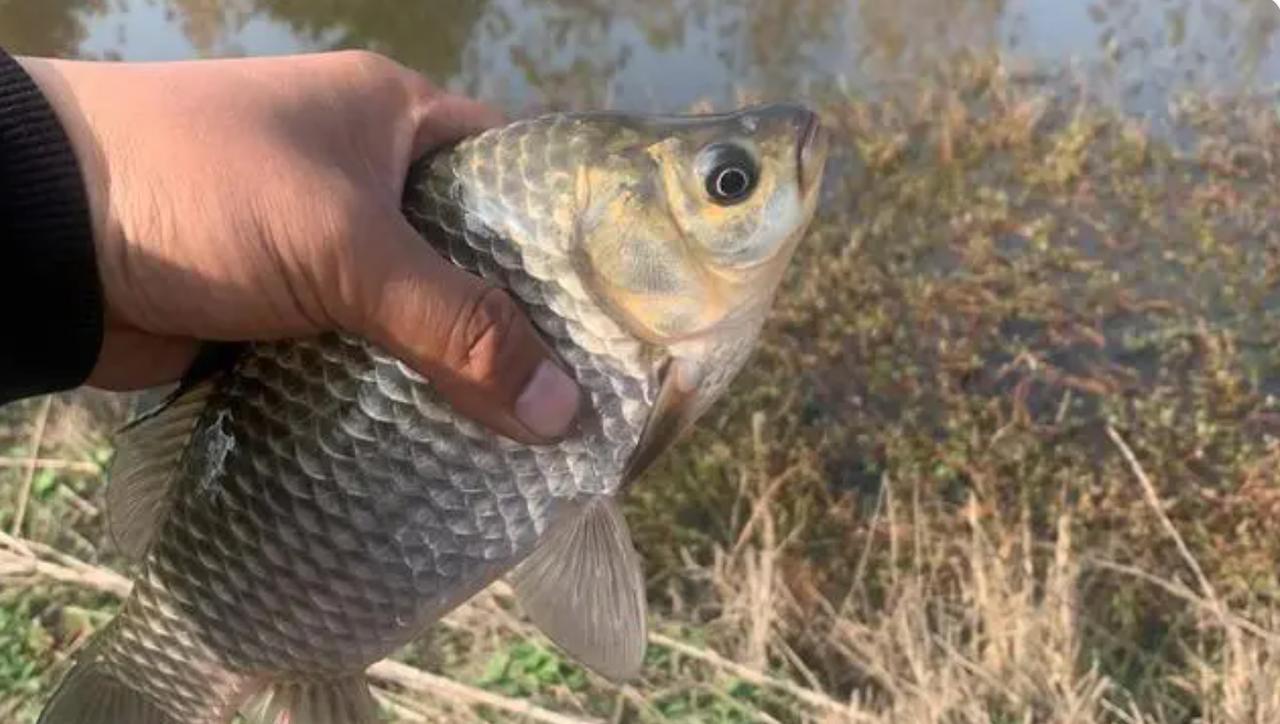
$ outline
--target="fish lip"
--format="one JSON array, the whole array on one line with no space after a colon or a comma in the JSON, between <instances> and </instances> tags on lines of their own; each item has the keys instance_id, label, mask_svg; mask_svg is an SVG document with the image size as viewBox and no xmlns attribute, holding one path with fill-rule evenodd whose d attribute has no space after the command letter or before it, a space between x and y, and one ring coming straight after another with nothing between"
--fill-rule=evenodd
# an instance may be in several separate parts
<instances>
[{"instance_id":1,"label":"fish lip","mask_svg":"<svg viewBox=\"0 0 1280 724\"><path fill-rule=\"evenodd\" d=\"M825 163L829 136L818 115L811 111L807 111L805 125L799 137L797 152L798 177L803 194L808 194L815 188L820 179Z\"/></svg>"}]
</instances>

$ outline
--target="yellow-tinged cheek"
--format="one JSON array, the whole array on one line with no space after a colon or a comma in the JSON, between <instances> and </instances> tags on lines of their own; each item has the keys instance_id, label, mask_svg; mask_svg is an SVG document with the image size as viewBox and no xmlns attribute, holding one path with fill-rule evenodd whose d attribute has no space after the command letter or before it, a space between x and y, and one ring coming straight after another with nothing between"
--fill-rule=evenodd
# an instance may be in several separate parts
<instances>
[{"instance_id":1,"label":"yellow-tinged cheek","mask_svg":"<svg viewBox=\"0 0 1280 724\"><path fill-rule=\"evenodd\" d=\"M655 342L669 342L696 334L709 328L729 312L724 299L721 295L708 296L703 303L694 303L687 297L678 297L670 295L649 295L619 290L615 296L616 301L628 314L631 319L645 330L644 337Z\"/></svg>"},{"instance_id":2,"label":"yellow-tinged cheek","mask_svg":"<svg viewBox=\"0 0 1280 724\"><path fill-rule=\"evenodd\" d=\"M727 207L709 204L687 209L691 214L697 216L701 227L721 227L734 221L734 217L737 216L737 207L733 207L732 211Z\"/></svg>"},{"instance_id":3,"label":"yellow-tinged cheek","mask_svg":"<svg viewBox=\"0 0 1280 724\"><path fill-rule=\"evenodd\" d=\"M706 329L727 314L730 302L721 281L709 273L697 254L682 238L683 231L672 218L661 192L652 187L629 187L610 169L598 169L582 180L596 198L590 203L582 243L590 264L589 278L597 295L604 299L616 316L623 318L636 335L655 341L667 341Z\"/></svg>"}]
</instances>

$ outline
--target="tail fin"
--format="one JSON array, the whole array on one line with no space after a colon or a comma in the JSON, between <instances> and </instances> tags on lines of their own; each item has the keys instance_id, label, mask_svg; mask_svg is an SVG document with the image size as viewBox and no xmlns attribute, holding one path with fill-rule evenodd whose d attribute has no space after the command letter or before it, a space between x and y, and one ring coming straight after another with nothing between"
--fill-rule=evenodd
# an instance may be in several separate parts
<instances>
[{"instance_id":1,"label":"tail fin","mask_svg":"<svg viewBox=\"0 0 1280 724\"><path fill-rule=\"evenodd\" d=\"M310 681L278 681L267 688L243 712L247 720L253 724L373 724L379 722L378 707L362 674L338 679Z\"/></svg>"},{"instance_id":2,"label":"tail fin","mask_svg":"<svg viewBox=\"0 0 1280 724\"><path fill-rule=\"evenodd\" d=\"M183 724L162 710L158 706L105 669L91 643L91 648L85 651L57 688L38 720L39 724Z\"/></svg>"}]
</instances>

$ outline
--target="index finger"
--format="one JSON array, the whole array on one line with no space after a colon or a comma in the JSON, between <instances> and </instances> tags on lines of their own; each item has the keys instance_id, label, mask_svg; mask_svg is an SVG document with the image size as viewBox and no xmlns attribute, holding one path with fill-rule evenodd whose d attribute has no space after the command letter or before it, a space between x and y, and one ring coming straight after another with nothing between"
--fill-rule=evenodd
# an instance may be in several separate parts
<instances>
[{"instance_id":1,"label":"index finger","mask_svg":"<svg viewBox=\"0 0 1280 724\"><path fill-rule=\"evenodd\" d=\"M418 100L412 111L416 130L414 138L413 151L415 158L437 146L455 141L487 129L504 124L507 120L504 114L494 106L462 95L444 92L432 88L427 92L418 94Z\"/></svg>"}]
</instances>

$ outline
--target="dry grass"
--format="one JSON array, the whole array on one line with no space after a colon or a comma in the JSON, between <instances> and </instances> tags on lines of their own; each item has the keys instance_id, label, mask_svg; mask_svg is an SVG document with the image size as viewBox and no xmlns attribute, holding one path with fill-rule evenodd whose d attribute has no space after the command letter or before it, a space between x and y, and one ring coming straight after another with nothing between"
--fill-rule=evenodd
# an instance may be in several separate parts
<instances>
[{"instance_id":1,"label":"dry grass","mask_svg":"<svg viewBox=\"0 0 1280 724\"><path fill-rule=\"evenodd\" d=\"M1028 85L988 60L960 59L919 93L871 100L834 96L825 105L841 154L818 222L782 296L760 353L729 399L636 490L627 511L646 565L654 631L642 681L613 687L564 660L533 631L501 584L457 610L418 644L374 672L388 714L407 721L990 722L1280 722L1279 578L1280 452L1280 225L1273 207L1280 153L1280 122L1266 101L1196 99L1178 105L1166 132L1095 106L1067 79ZM79 394L0 409L0 495L4 530L21 530L0 549L0 720L29 721L73 651L111 615L126 584L103 536L101 470L110 455L108 428L123 412L117 398Z\"/></svg>"},{"instance_id":2,"label":"dry grass","mask_svg":"<svg viewBox=\"0 0 1280 724\"><path fill-rule=\"evenodd\" d=\"M1273 685L1278 675L1276 614L1268 609L1232 610L1220 601L1158 501L1154 486L1119 435L1110 430L1150 503L1150 511L1182 554L1199 590L1114 564L1083 561L1072 539L1073 521L1070 512L1058 517L1053 538L1035 537L1026 518L1007 525L983 519L982 504L973 496L964 504L965 535L943 540L926 535L933 523L917 492L897 490L887 478L870 526L887 531L889 553L931 563L899 572L873 600L865 588L853 591L840 602L819 601L828 653L866 681L845 698L835 699L811 673L792 680L765 673L775 658L804 668L782 633L790 628L813 628L812 601L803 606L774 564L786 542L777 540L775 515L768 503L782 480L760 479L760 490L746 493L754 504L733 551L721 551L708 574L724 611L715 623L722 641L736 641L732 657L656 632L651 643L687 660L677 670L706 686L726 676L774 691L796 706L778 720L826 722L891 722L1094 721L1167 722L1183 718L1139 707L1089 660L1082 648L1081 571L1090 565L1161 588L1199 614L1203 637L1186 639L1194 648L1186 672L1169 683L1198 696L1206 723L1280 721L1280 698ZM370 669L386 711L403 721L513 720L566 724L598 721L592 717L568 715L389 660ZM128 593L129 579L108 568L91 565L43 544L0 534L0 585L12 593L54 583L61 597L82 589L121 599ZM493 590L448 618L445 628L467 628L479 622L499 629L503 640L537 637L517 616L497 614L494 606L511 606L511 590L499 583ZM625 689L642 718L666 719L643 703L645 696L663 692ZM60 664L85 642L85 629L57 653ZM742 720L773 720L765 711ZM805 609L808 621L788 620ZM757 416L757 441L764 432Z\"/></svg>"}]
</instances>

